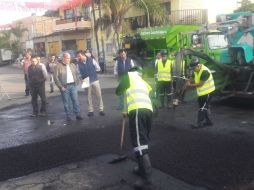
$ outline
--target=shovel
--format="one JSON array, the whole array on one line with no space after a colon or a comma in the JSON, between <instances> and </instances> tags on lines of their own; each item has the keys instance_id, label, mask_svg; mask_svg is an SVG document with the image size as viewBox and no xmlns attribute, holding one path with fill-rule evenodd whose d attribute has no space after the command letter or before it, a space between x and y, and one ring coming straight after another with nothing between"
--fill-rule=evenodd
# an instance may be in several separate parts
<instances>
[{"instance_id":1,"label":"shovel","mask_svg":"<svg viewBox=\"0 0 254 190\"><path fill-rule=\"evenodd\" d=\"M125 118L123 118L122 121L121 135L120 144L121 151L123 151L124 134L125 128ZM109 161L110 165L111 164L117 163L123 161L127 159L127 155L119 155L118 157L113 159L114 160Z\"/></svg>"}]
</instances>

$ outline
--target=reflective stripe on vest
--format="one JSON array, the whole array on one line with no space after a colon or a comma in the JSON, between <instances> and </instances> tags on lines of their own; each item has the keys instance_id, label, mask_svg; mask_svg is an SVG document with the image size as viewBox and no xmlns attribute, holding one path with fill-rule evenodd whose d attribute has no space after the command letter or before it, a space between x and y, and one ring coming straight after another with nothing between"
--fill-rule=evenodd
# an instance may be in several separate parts
<instances>
[{"instance_id":1,"label":"reflective stripe on vest","mask_svg":"<svg viewBox=\"0 0 254 190\"><path fill-rule=\"evenodd\" d=\"M210 74L210 76L209 77L201 87L197 87L197 92L198 96L202 96L210 93L214 91L215 89L215 87L213 77L210 71L206 66L202 65L200 70L199 73L194 72L195 79L195 83L199 83L200 82L200 78L204 70L207 70Z\"/></svg>"},{"instance_id":2,"label":"reflective stripe on vest","mask_svg":"<svg viewBox=\"0 0 254 190\"><path fill-rule=\"evenodd\" d=\"M167 60L164 68L162 60L159 60L158 63L158 81L171 81L171 70L172 62L171 60Z\"/></svg>"},{"instance_id":3,"label":"reflective stripe on vest","mask_svg":"<svg viewBox=\"0 0 254 190\"><path fill-rule=\"evenodd\" d=\"M149 95L148 84L146 84L140 76L135 72L128 72L129 79L130 83L130 87L126 90L127 103L128 109L128 113L132 110L138 109L141 108L146 108L152 111L152 106L151 101Z\"/></svg>"}]
</instances>

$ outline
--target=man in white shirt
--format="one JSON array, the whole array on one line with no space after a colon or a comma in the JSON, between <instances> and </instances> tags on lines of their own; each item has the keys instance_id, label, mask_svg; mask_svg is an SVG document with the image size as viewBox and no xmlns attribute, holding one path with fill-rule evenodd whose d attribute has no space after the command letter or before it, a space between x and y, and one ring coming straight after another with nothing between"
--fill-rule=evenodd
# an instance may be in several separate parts
<instances>
[{"instance_id":1,"label":"man in white shirt","mask_svg":"<svg viewBox=\"0 0 254 190\"><path fill-rule=\"evenodd\" d=\"M66 114L66 117L67 121L71 121L71 116L70 103L72 103L74 113L76 116L76 120L80 120L84 119L80 116L80 107L78 97L77 87L76 87L78 83L78 79L77 74L78 76L76 65L70 62L71 58L70 54L68 53L64 53L63 58L63 62L56 65L54 72L54 79L56 84L60 90L62 96L62 100L64 105L64 109Z\"/></svg>"}]
</instances>

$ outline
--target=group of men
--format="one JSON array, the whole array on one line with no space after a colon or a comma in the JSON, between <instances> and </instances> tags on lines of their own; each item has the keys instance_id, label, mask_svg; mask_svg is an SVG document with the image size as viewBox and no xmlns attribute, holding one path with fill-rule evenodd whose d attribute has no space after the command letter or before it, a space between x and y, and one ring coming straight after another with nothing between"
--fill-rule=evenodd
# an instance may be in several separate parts
<instances>
[{"instance_id":1,"label":"group of men","mask_svg":"<svg viewBox=\"0 0 254 190\"><path fill-rule=\"evenodd\" d=\"M142 68L134 64L133 60L127 57L127 52L121 48L118 53L115 64L114 70L114 74L118 76L119 83L115 92L119 97L119 107L122 111L123 119L128 118L131 142L139 165L133 169L133 173L142 177L133 184L136 189L155 189L151 177L151 164L149 156L149 149L148 145L149 141L152 124L153 105L149 94L152 89L148 83L142 79ZM100 84L96 72L101 69L96 62L83 51L79 51L77 55L78 61L77 66L70 62L70 55L67 53L64 54L62 63L57 63L52 71L54 81L61 93L67 120L71 120L70 101L77 120L81 120L80 109L77 90L77 86L79 79L83 80L89 77L90 81L90 85L88 89L88 116L93 116L94 113L91 94L92 90L94 89L98 98L100 115L105 115L101 92ZM213 77L211 71L196 58L191 61L190 65L193 69L193 76L186 82L186 86L197 90L199 106L198 117L196 128L212 125L212 122L209 116L209 110L212 93L215 89ZM163 52L159 52L158 58L156 62L157 80L159 88L159 98L161 102L161 108L164 108L164 97L166 94L167 100L167 107L169 108L170 104L172 80L172 75L171 68L174 60L167 58L167 53ZM32 96L33 112L34 117L38 114L38 107L35 102L38 93L43 100L45 92L46 69L40 64L36 58L32 58L32 64L28 68L27 76L25 76L28 80ZM46 107L41 106L41 113L46 113ZM44 86L39 89L38 86ZM25 72L26 66L23 67Z\"/></svg>"},{"instance_id":2,"label":"group of men","mask_svg":"<svg viewBox=\"0 0 254 190\"><path fill-rule=\"evenodd\" d=\"M135 66L131 59L126 58L126 51L120 49L117 61L118 64L115 66L114 73L118 73L119 79L119 84L116 89L116 94L121 97L120 104L122 112L124 118L129 118L129 127L132 145L139 165L133 169L133 173L138 175L142 178L133 184L136 189L155 189L151 177L151 164L148 152L149 148L148 147L149 138L152 124L152 116L153 108L149 93L151 92L151 88L142 77L142 68ZM193 125L193 128L200 128L213 125L213 124L210 118L210 106L211 96L215 88L213 77L211 72L205 65L201 64L199 58L193 58L189 64L193 71L193 74L186 83L186 88L196 88L199 106L197 125ZM174 61L172 58L168 59L168 54L164 51L157 53L157 58L155 62L156 74L156 80L158 84L158 92L161 105L160 108L164 108L164 99L166 94L167 100L167 108L170 108L171 102L171 93L173 77L172 74L172 68ZM121 102L125 102L123 106Z\"/></svg>"},{"instance_id":3,"label":"group of men","mask_svg":"<svg viewBox=\"0 0 254 190\"><path fill-rule=\"evenodd\" d=\"M80 106L78 96L77 87L78 83L89 76L90 81L88 87L87 99L88 109L88 115L89 117L94 115L94 108L92 98L92 91L95 90L96 94L99 104L99 113L101 116L105 116L103 102L101 93L101 89L99 81L96 72L100 71L100 67L94 59L84 51L79 51L77 54L78 64L71 63L71 57L69 53L64 53L62 62L58 63L55 55L52 55L49 61L46 66L40 62L40 58L37 56L32 56L31 52L26 52L23 67L26 87L25 91L27 96L31 93L32 100L31 100L33 111L31 115L32 117L41 116L46 116L47 112L46 107L45 82L47 78L47 72L50 76L50 93L54 92L54 82L60 91L65 112L67 121L71 121L72 111L73 111L76 117L76 120L81 120L83 119L80 112ZM38 96L40 96L41 102L40 111L38 104Z\"/></svg>"}]
</instances>

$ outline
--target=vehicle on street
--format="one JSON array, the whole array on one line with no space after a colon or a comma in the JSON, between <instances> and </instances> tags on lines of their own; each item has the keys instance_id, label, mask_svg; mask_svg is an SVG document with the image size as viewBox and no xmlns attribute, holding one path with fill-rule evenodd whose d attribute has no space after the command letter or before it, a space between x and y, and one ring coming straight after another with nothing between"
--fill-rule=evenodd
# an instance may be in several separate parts
<instances>
[{"instance_id":1,"label":"vehicle on street","mask_svg":"<svg viewBox=\"0 0 254 190\"><path fill-rule=\"evenodd\" d=\"M7 64L13 63L12 62L12 60L13 54L11 50L12 49L0 49L0 65Z\"/></svg>"}]
</instances>

